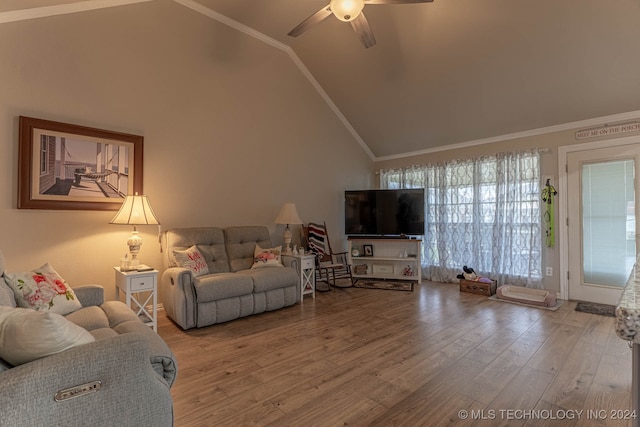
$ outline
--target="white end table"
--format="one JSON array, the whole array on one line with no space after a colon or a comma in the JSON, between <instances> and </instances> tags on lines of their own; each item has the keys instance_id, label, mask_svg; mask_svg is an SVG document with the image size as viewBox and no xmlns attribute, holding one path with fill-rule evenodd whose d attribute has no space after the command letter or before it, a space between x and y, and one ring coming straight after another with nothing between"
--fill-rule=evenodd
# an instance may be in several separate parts
<instances>
[{"instance_id":1,"label":"white end table","mask_svg":"<svg viewBox=\"0 0 640 427\"><path fill-rule=\"evenodd\" d=\"M114 267L116 279L116 299L120 300L120 289L125 293L125 302L136 314L144 323L151 327L157 333L157 280L158 270L140 271L121 271L120 267Z\"/></svg>"},{"instance_id":2,"label":"white end table","mask_svg":"<svg viewBox=\"0 0 640 427\"><path fill-rule=\"evenodd\" d=\"M301 298L301 304L303 301L305 295L311 295L314 300L315 298L315 255L311 254L306 254L302 255L298 254L282 254L283 261L285 265L289 265L295 268L300 280ZM292 259L297 262L292 263Z\"/></svg>"}]
</instances>

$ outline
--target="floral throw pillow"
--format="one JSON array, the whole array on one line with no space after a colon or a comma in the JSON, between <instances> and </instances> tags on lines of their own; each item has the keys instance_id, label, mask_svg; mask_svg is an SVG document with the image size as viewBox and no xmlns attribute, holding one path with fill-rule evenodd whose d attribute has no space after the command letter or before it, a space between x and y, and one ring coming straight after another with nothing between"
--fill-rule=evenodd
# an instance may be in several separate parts
<instances>
[{"instance_id":1,"label":"floral throw pillow","mask_svg":"<svg viewBox=\"0 0 640 427\"><path fill-rule=\"evenodd\" d=\"M194 277L204 275L209 273L208 265L201 253L195 245L194 245L186 250L181 251L179 250L173 250L174 257L179 267L190 269Z\"/></svg>"},{"instance_id":2,"label":"floral throw pillow","mask_svg":"<svg viewBox=\"0 0 640 427\"><path fill-rule=\"evenodd\" d=\"M5 281L12 289L15 295L18 307L30 308L36 310L47 310L54 313L65 315L82 308L81 304L77 299L73 291L59 274L48 263L37 269L29 272L15 273L9 273L5 274Z\"/></svg>"},{"instance_id":3,"label":"floral throw pillow","mask_svg":"<svg viewBox=\"0 0 640 427\"><path fill-rule=\"evenodd\" d=\"M251 268L253 269L257 268L270 267L283 267L281 260L281 246L273 248L264 249L257 245L254 252L254 263Z\"/></svg>"}]
</instances>

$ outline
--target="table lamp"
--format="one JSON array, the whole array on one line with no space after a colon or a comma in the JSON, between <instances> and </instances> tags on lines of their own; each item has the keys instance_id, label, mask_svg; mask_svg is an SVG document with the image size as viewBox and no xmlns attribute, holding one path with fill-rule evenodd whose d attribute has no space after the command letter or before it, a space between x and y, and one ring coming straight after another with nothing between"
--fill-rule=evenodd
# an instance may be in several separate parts
<instances>
[{"instance_id":1,"label":"table lamp","mask_svg":"<svg viewBox=\"0 0 640 427\"><path fill-rule=\"evenodd\" d=\"M139 225L160 225L153 211L146 195L139 195L136 191L135 195L128 195L125 199L120 209L114 218L110 222L110 224L133 225L133 232L127 241L131 258L129 262L129 267L135 269L139 263L137 256L140 250L142 243L142 239L139 235L136 226Z\"/></svg>"},{"instance_id":2,"label":"table lamp","mask_svg":"<svg viewBox=\"0 0 640 427\"><path fill-rule=\"evenodd\" d=\"M284 241L285 247L283 251L284 254L291 254L291 246L292 234L289 225L292 224L302 224L302 221L299 216L297 212L296 207L294 203L288 202L283 205L281 209L274 222L277 224L285 224Z\"/></svg>"}]
</instances>

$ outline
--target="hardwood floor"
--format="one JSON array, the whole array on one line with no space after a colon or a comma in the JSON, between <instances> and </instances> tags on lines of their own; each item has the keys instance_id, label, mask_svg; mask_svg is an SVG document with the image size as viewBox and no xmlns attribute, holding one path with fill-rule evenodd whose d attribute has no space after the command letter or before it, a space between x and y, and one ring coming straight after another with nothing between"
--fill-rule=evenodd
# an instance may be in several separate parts
<instances>
[{"instance_id":1,"label":"hardwood floor","mask_svg":"<svg viewBox=\"0 0 640 427\"><path fill-rule=\"evenodd\" d=\"M424 283L411 292L351 288L316 294L315 301L307 297L302 304L201 329L183 331L160 313L159 332L176 354L179 365L178 379L172 389L176 426L394 426L478 425L541 426L553 425L572 426L630 425L631 350L614 332L614 318L574 311L576 302L565 302L556 312L490 300L485 297L458 291L458 284ZM618 414L627 420L613 420Z\"/></svg>"}]
</instances>

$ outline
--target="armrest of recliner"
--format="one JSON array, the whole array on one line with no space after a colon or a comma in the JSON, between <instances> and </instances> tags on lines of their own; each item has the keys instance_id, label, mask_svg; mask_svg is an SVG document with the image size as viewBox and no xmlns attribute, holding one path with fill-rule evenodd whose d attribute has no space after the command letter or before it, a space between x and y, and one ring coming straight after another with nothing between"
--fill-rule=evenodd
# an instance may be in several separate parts
<instances>
[{"instance_id":1,"label":"armrest of recliner","mask_svg":"<svg viewBox=\"0 0 640 427\"><path fill-rule=\"evenodd\" d=\"M99 285L84 285L82 286L74 287L72 288L79 302L81 303L83 307L94 306L98 306L104 303L104 288Z\"/></svg>"},{"instance_id":2,"label":"armrest of recliner","mask_svg":"<svg viewBox=\"0 0 640 427\"><path fill-rule=\"evenodd\" d=\"M0 419L8 420L15 425L76 425L81 419L83 424L100 425L172 425L172 402L169 385L152 367L150 346L146 337L140 334L131 333L103 339L83 345L0 372Z\"/></svg>"},{"instance_id":3,"label":"armrest of recliner","mask_svg":"<svg viewBox=\"0 0 640 427\"><path fill-rule=\"evenodd\" d=\"M196 300L195 291L193 285L193 276L191 270L184 268L176 267L172 267L165 270L161 278L160 285L160 295L166 314L185 330L196 326Z\"/></svg>"}]
</instances>

